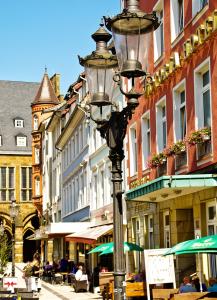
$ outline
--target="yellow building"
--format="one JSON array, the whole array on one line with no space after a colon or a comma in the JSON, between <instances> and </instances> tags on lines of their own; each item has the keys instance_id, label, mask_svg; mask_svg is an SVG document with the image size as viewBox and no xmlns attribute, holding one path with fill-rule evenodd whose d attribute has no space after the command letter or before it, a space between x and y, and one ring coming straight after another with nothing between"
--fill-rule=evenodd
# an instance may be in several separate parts
<instances>
[{"instance_id":1,"label":"yellow building","mask_svg":"<svg viewBox=\"0 0 217 300\"><path fill-rule=\"evenodd\" d=\"M15 261L19 262L31 260L33 254L38 246L36 241L26 239L33 233L35 229L39 228L39 224L37 212L32 202L32 186L31 182L32 172L31 133L31 103L34 98L39 85L38 83L19 82L11 81L0 81L0 102L1 106L0 115L0 220L9 239L11 239L12 233L12 224L10 214L10 209L11 201L14 197L19 207L19 212L15 224Z\"/></svg>"}]
</instances>

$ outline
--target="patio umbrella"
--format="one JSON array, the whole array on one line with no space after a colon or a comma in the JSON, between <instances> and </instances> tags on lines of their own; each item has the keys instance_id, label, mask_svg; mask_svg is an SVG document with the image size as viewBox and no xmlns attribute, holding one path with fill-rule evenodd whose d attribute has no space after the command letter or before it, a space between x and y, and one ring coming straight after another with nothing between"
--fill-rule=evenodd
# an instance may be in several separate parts
<instances>
[{"instance_id":1,"label":"patio umbrella","mask_svg":"<svg viewBox=\"0 0 217 300\"><path fill-rule=\"evenodd\" d=\"M176 245L164 254L165 255L175 254L176 255L182 254L201 253L217 253L217 235L210 235L212 236L208 236L196 239L185 241Z\"/></svg>"},{"instance_id":2,"label":"patio umbrella","mask_svg":"<svg viewBox=\"0 0 217 300\"><path fill-rule=\"evenodd\" d=\"M124 252L129 251L143 251L144 249L138 245L133 243L125 242L124 243ZM101 252L100 256L102 255L109 254L114 252L114 244L112 243L111 245Z\"/></svg>"},{"instance_id":3,"label":"patio umbrella","mask_svg":"<svg viewBox=\"0 0 217 300\"><path fill-rule=\"evenodd\" d=\"M202 293L202 279L201 268L201 264L199 256L200 253L217 254L217 235L210 235L212 236L208 236L191 240L185 241L176 245L169 250L163 255L171 255L192 254L194 253L198 255L199 266L200 272L199 270L200 284L200 289Z\"/></svg>"},{"instance_id":4,"label":"patio umbrella","mask_svg":"<svg viewBox=\"0 0 217 300\"><path fill-rule=\"evenodd\" d=\"M113 242L109 242L111 243L105 243L98 246L88 252L88 254L100 252L103 252L104 251L112 245L113 245Z\"/></svg>"}]
</instances>

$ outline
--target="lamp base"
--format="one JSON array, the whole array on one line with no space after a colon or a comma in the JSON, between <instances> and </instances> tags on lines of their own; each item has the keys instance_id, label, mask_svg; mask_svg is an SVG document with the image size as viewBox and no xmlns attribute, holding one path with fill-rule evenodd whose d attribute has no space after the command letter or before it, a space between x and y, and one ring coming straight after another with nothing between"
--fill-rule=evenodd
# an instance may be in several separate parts
<instances>
[{"instance_id":1,"label":"lamp base","mask_svg":"<svg viewBox=\"0 0 217 300\"><path fill-rule=\"evenodd\" d=\"M142 71L142 64L137 60L129 59L123 63L123 65L120 75L121 73L121 76L129 78L141 77L146 75L146 73L143 69Z\"/></svg>"}]
</instances>

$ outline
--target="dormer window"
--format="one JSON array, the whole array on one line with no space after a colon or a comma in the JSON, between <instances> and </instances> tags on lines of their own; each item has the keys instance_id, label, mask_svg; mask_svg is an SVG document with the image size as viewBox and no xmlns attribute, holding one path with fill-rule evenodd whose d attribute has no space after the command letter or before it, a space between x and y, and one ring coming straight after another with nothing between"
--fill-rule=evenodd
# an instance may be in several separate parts
<instances>
[{"instance_id":1,"label":"dormer window","mask_svg":"<svg viewBox=\"0 0 217 300\"><path fill-rule=\"evenodd\" d=\"M16 136L16 146L21 147L26 147L27 145L27 137L25 136Z\"/></svg>"},{"instance_id":2,"label":"dormer window","mask_svg":"<svg viewBox=\"0 0 217 300\"><path fill-rule=\"evenodd\" d=\"M21 119L18 118L14 120L14 126L17 128L23 128L24 126L24 121L25 120Z\"/></svg>"}]
</instances>

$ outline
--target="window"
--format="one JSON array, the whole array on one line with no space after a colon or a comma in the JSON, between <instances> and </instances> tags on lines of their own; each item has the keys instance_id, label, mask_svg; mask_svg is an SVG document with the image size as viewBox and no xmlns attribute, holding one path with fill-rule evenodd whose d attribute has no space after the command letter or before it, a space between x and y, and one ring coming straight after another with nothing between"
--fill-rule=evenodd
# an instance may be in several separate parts
<instances>
[{"instance_id":1,"label":"window","mask_svg":"<svg viewBox=\"0 0 217 300\"><path fill-rule=\"evenodd\" d=\"M163 0L160 0L154 8L154 12L155 10L160 23L160 25L154 32L154 61L155 61L160 57L162 56L164 48L164 34L163 17Z\"/></svg>"},{"instance_id":2,"label":"window","mask_svg":"<svg viewBox=\"0 0 217 300\"><path fill-rule=\"evenodd\" d=\"M16 139L16 146L21 147L26 147L27 145L27 137L25 136L17 136Z\"/></svg>"},{"instance_id":3,"label":"window","mask_svg":"<svg viewBox=\"0 0 217 300\"><path fill-rule=\"evenodd\" d=\"M38 119L37 115L34 115L33 120L33 128L34 130L38 130Z\"/></svg>"},{"instance_id":4,"label":"window","mask_svg":"<svg viewBox=\"0 0 217 300\"><path fill-rule=\"evenodd\" d=\"M164 247L166 248L170 248L170 220L169 211L165 211L167 212L164 212L163 217L164 233Z\"/></svg>"},{"instance_id":5,"label":"window","mask_svg":"<svg viewBox=\"0 0 217 300\"><path fill-rule=\"evenodd\" d=\"M104 205L105 201L104 197L105 198L104 188L105 190L104 183L104 170L101 170L100 174L101 172L101 193L102 205Z\"/></svg>"},{"instance_id":6,"label":"window","mask_svg":"<svg viewBox=\"0 0 217 300\"><path fill-rule=\"evenodd\" d=\"M174 1L170 1L171 7L171 41L173 42L175 39L183 29L184 23L184 18L183 13L184 7L183 0L172 0Z\"/></svg>"},{"instance_id":7,"label":"window","mask_svg":"<svg viewBox=\"0 0 217 300\"><path fill-rule=\"evenodd\" d=\"M192 0L192 12L193 16L195 15L200 11L208 4L208 0Z\"/></svg>"},{"instance_id":8,"label":"window","mask_svg":"<svg viewBox=\"0 0 217 300\"><path fill-rule=\"evenodd\" d=\"M133 233L132 231L133 242L137 244L138 245L140 245L140 222L139 218L132 218L132 227ZM139 251L135 252L137 251L134 252L135 265L137 269L139 269L140 261L140 253Z\"/></svg>"},{"instance_id":9,"label":"window","mask_svg":"<svg viewBox=\"0 0 217 300\"><path fill-rule=\"evenodd\" d=\"M150 249L154 249L154 224L153 215L148 215L148 239L149 247Z\"/></svg>"},{"instance_id":10,"label":"window","mask_svg":"<svg viewBox=\"0 0 217 300\"><path fill-rule=\"evenodd\" d=\"M40 178L37 176L35 179L35 195L38 196L40 195Z\"/></svg>"},{"instance_id":11,"label":"window","mask_svg":"<svg viewBox=\"0 0 217 300\"><path fill-rule=\"evenodd\" d=\"M0 201L9 201L14 197L15 187L14 172L14 168L12 167L0 167Z\"/></svg>"},{"instance_id":12,"label":"window","mask_svg":"<svg viewBox=\"0 0 217 300\"><path fill-rule=\"evenodd\" d=\"M32 199L32 168L30 167L21 167L21 201L31 201Z\"/></svg>"},{"instance_id":13,"label":"window","mask_svg":"<svg viewBox=\"0 0 217 300\"><path fill-rule=\"evenodd\" d=\"M146 165L145 165L151 152L151 143L150 126L150 115L148 111L142 118L142 139L143 157L143 169L147 168L146 167Z\"/></svg>"},{"instance_id":14,"label":"window","mask_svg":"<svg viewBox=\"0 0 217 300\"><path fill-rule=\"evenodd\" d=\"M167 130L166 111L166 99L164 98L157 103L156 110L156 119L157 125L156 123L157 133L157 151L160 152L166 147L167 143Z\"/></svg>"},{"instance_id":15,"label":"window","mask_svg":"<svg viewBox=\"0 0 217 300\"><path fill-rule=\"evenodd\" d=\"M97 175L94 175L94 194L95 202L94 200L95 204L95 207L97 210L98 206L98 188L97 179Z\"/></svg>"},{"instance_id":16,"label":"window","mask_svg":"<svg viewBox=\"0 0 217 300\"><path fill-rule=\"evenodd\" d=\"M173 98L174 118L174 127L175 137L175 141L182 140L185 138L186 134L186 106L185 87L185 81L182 81L180 84L173 89Z\"/></svg>"},{"instance_id":17,"label":"window","mask_svg":"<svg viewBox=\"0 0 217 300\"><path fill-rule=\"evenodd\" d=\"M130 129L130 173L132 177L137 171L137 140L136 129L135 124L133 128L132 126Z\"/></svg>"},{"instance_id":18,"label":"window","mask_svg":"<svg viewBox=\"0 0 217 300\"><path fill-rule=\"evenodd\" d=\"M217 234L217 223L216 206L216 202L214 201L207 203L206 211L207 221L207 235L213 235ZM209 271L209 277L213 277L216 278L217 274L217 262L216 255L209 255L209 265L208 263Z\"/></svg>"},{"instance_id":19,"label":"window","mask_svg":"<svg viewBox=\"0 0 217 300\"><path fill-rule=\"evenodd\" d=\"M23 128L24 126L24 120L22 119L15 119L14 122L14 126L18 128Z\"/></svg>"},{"instance_id":20,"label":"window","mask_svg":"<svg viewBox=\"0 0 217 300\"><path fill-rule=\"evenodd\" d=\"M197 129L205 127L210 127L211 125L211 108L210 81L209 60L208 58L207 60L198 67L195 71L195 100L196 122L196 127Z\"/></svg>"},{"instance_id":21,"label":"window","mask_svg":"<svg viewBox=\"0 0 217 300\"><path fill-rule=\"evenodd\" d=\"M2 140L2 135L0 135L0 146L2 146L3 145Z\"/></svg>"}]
</instances>

